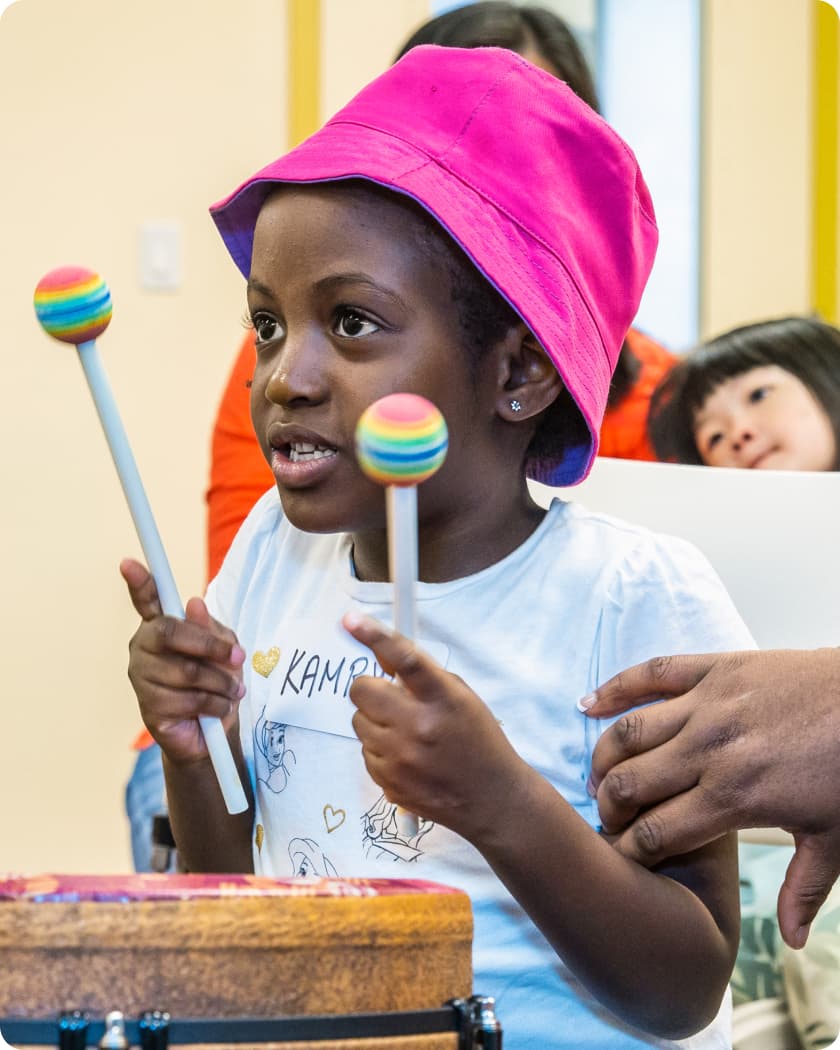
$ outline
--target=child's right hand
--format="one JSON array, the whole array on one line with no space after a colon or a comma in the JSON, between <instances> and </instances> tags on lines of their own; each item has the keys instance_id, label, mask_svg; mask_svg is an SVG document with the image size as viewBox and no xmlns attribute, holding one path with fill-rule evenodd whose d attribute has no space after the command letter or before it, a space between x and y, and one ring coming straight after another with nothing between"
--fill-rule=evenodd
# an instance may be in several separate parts
<instances>
[{"instance_id":1,"label":"child's right hand","mask_svg":"<svg viewBox=\"0 0 840 1050\"><path fill-rule=\"evenodd\" d=\"M239 702L245 691L242 670L245 654L232 631L211 617L203 600L193 597L186 605L185 620L163 615L155 581L144 565L130 558L120 562L120 571L127 585L132 603L143 620L129 643L129 678L137 695L143 722L172 763L188 763L207 757L208 753L197 717L203 715L220 717L227 733L237 724Z\"/></svg>"}]
</instances>

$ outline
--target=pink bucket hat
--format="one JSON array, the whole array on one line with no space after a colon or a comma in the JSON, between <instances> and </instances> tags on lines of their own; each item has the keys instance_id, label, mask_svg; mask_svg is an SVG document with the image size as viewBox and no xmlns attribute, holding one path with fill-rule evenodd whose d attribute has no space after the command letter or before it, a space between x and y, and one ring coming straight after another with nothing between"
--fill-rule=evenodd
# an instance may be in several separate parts
<instances>
[{"instance_id":1,"label":"pink bucket hat","mask_svg":"<svg viewBox=\"0 0 840 1050\"><path fill-rule=\"evenodd\" d=\"M528 325L551 359L589 427L590 442L564 450L563 458L530 460L528 475L549 485L571 485L585 478L595 457L613 369L651 269L658 237L650 196L632 152L622 139L562 82L510 51L494 48L462 49L422 45L412 50L371 83L310 138L251 177L231 195L211 208L213 218L240 272L249 275L255 223L262 204L276 184L362 178L412 198L430 212Z\"/></svg>"}]
</instances>

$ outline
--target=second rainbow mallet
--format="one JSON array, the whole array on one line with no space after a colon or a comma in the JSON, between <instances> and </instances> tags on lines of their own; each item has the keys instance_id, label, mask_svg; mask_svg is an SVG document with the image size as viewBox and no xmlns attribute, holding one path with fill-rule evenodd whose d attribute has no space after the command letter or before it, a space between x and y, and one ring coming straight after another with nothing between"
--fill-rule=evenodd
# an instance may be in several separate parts
<instances>
[{"instance_id":1,"label":"second rainbow mallet","mask_svg":"<svg viewBox=\"0 0 840 1050\"><path fill-rule=\"evenodd\" d=\"M379 399L368 407L359 419L356 430L356 450L360 467L367 476L386 487L389 576L393 584L394 629L412 641L416 634L415 585L418 573L417 485L431 477L442 465L448 449L448 431L444 418L435 405L422 396L406 393L396 393ZM418 820L415 815L402 811L411 835L417 833Z\"/></svg>"},{"instance_id":2,"label":"second rainbow mallet","mask_svg":"<svg viewBox=\"0 0 840 1050\"><path fill-rule=\"evenodd\" d=\"M394 588L394 628L412 640L417 632L414 593L418 570L417 512L417 485L431 477L442 465L448 449L448 432L444 418L435 405L425 398L415 394L397 393L379 399L367 408L358 421L356 432L357 457L361 468L366 475L386 487L389 569Z\"/></svg>"}]
</instances>

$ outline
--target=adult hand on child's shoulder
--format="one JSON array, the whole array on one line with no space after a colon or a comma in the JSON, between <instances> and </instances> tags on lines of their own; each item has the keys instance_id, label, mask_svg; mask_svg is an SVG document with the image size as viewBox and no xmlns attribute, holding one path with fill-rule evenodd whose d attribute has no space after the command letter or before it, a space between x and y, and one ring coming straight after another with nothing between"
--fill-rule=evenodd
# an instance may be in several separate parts
<instances>
[{"instance_id":1,"label":"adult hand on child's shoulder","mask_svg":"<svg viewBox=\"0 0 840 1050\"><path fill-rule=\"evenodd\" d=\"M657 658L622 672L581 703L590 717L613 716L640 703L665 697L667 702L631 712L605 731L594 751L592 781L605 829L618 834L614 844L622 853L647 865L696 848L728 831L752 827L781 827L793 833L797 848L779 896L779 922L785 941L795 948L805 943L809 926L840 871L840 648L811 651L787 650Z\"/></svg>"},{"instance_id":2,"label":"adult hand on child's shoulder","mask_svg":"<svg viewBox=\"0 0 840 1050\"><path fill-rule=\"evenodd\" d=\"M186 605L184 620L163 614L155 582L145 566L131 559L124 559L119 566L133 604L142 619L130 642L128 675L137 695L143 721L171 762L187 763L208 758L208 753L198 719L199 714L220 717L228 734L238 722L238 705L244 691L242 670L245 654L232 631L211 617L203 600L193 597Z\"/></svg>"},{"instance_id":3,"label":"adult hand on child's shoulder","mask_svg":"<svg viewBox=\"0 0 840 1050\"><path fill-rule=\"evenodd\" d=\"M476 845L492 834L502 820L505 806L514 799L530 770L509 743L497 719L476 693L458 676L446 671L411 641L370 618L348 614L343 621L345 628L359 641L371 648L384 672L399 679L364 676L355 679L349 694L357 709L353 719L369 774L392 802L428 820L445 825Z\"/></svg>"}]
</instances>

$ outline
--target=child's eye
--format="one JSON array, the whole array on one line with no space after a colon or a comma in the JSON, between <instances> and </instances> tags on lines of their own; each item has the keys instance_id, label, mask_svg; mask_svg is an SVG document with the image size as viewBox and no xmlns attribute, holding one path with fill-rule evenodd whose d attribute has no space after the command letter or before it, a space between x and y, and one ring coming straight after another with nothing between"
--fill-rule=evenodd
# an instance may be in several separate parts
<instances>
[{"instance_id":1,"label":"child's eye","mask_svg":"<svg viewBox=\"0 0 840 1050\"><path fill-rule=\"evenodd\" d=\"M764 400L770 391L770 387L765 385L756 388L750 392L749 397L750 403L756 403Z\"/></svg>"},{"instance_id":2,"label":"child's eye","mask_svg":"<svg viewBox=\"0 0 840 1050\"><path fill-rule=\"evenodd\" d=\"M262 312L257 312L252 315L251 322L255 330L257 345L265 344L276 340L284 335L284 331L279 321L269 314Z\"/></svg>"},{"instance_id":3,"label":"child's eye","mask_svg":"<svg viewBox=\"0 0 840 1050\"><path fill-rule=\"evenodd\" d=\"M706 442L706 447L707 451L711 451L722 439L723 436L721 432L716 432L707 437Z\"/></svg>"},{"instance_id":4,"label":"child's eye","mask_svg":"<svg viewBox=\"0 0 840 1050\"><path fill-rule=\"evenodd\" d=\"M337 311L334 323L334 331L340 336L351 338L359 338L374 334L379 331L381 326L353 307L342 307Z\"/></svg>"}]
</instances>

